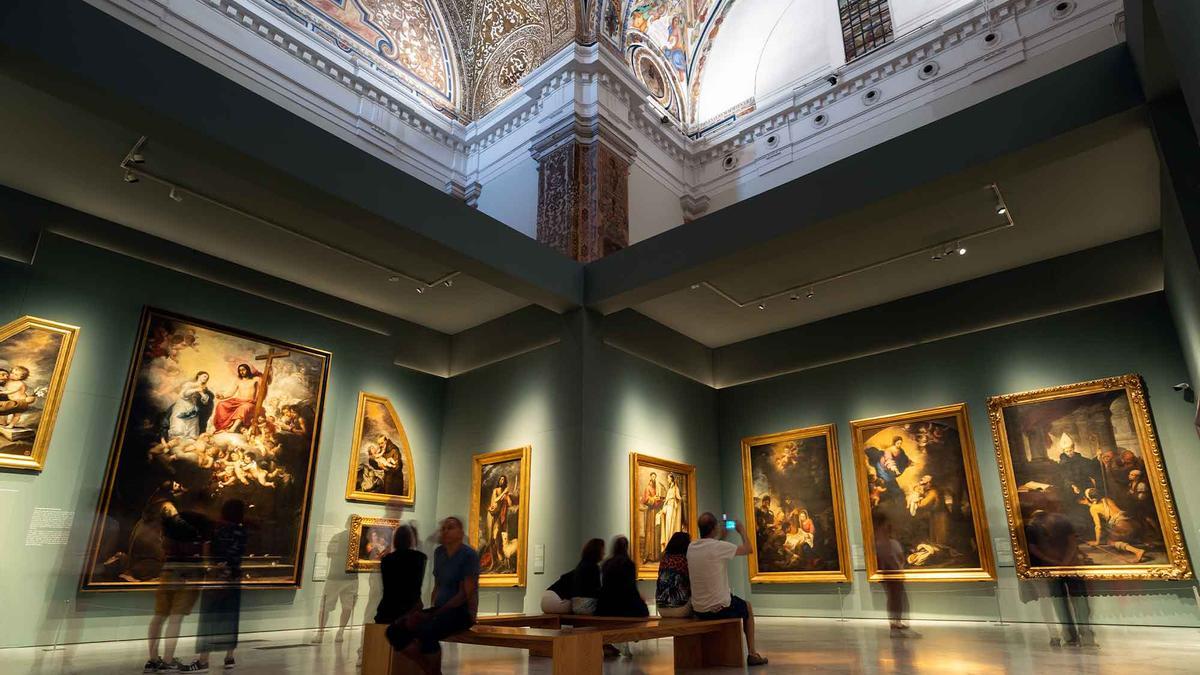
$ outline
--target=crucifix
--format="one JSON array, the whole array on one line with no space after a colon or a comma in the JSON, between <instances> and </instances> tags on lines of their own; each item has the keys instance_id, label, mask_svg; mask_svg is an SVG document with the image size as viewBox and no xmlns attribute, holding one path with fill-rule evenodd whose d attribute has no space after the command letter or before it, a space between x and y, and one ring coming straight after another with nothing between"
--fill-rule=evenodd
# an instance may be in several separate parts
<instances>
[{"instance_id":1,"label":"crucifix","mask_svg":"<svg viewBox=\"0 0 1200 675\"><path fill-rule=\"evenodd\" d=\"M263 376L262 383L256 394L251 427L253 429L262 413L263 404L270 381L272 365L275 359L280 359L290 357L290 351L284 350L278 350L273 347L269 347L267 354L255 355L255 360L262 361L266 361L263 365Z\"/></svg>"}]
</instances>

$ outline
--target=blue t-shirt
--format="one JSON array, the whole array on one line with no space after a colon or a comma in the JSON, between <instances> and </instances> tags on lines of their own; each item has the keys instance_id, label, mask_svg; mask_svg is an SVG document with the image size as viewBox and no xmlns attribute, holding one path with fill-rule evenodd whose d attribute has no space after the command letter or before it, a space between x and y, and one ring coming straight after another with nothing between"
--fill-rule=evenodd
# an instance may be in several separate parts
<instances>
[{"instance_id":1,"label":"blue t-shirt","mask_svg":"<svg viewBox=\"0 0 1200 675\"><path fill-rule=\"evenodd\" d=\"M434 607L439 607L451 600L459 591L463 581L469 577L479 578L480 572L480 563L478 554L474 549L464 543L453 556L448 555L444 547L439 545L434 552L434 570L433 574L437 592L434 602ZM476 597L478 591L476 587Z\"/></svg>"}]
</instances>

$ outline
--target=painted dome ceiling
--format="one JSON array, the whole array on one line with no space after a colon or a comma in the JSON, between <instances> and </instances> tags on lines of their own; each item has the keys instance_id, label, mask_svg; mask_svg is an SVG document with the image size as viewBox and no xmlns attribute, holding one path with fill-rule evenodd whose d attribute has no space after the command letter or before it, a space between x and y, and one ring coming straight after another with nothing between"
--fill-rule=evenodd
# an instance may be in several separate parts
<instances>
[{"instance_id":1,"label":"painted dome ceiling","mask_svg":"<svg viewBox=\"0 0 1200 675\"><path fill-rule=\"evenodd\" d=\"M398 81L452 117L465 120L477 118L496 106L516 90L519 79L574 38L576 23L574 0L274 0L277 4L344 52L354 53L384 75Z\"/></svg>"}]
</instances>

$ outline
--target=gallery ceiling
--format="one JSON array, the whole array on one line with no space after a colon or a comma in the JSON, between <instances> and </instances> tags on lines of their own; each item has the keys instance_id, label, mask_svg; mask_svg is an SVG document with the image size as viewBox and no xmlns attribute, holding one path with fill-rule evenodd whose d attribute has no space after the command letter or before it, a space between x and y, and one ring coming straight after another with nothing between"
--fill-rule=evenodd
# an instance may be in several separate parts
<instances>
[{"instance_id":1,"label":"gallery ceiling","mask_svg":"<svg viewBox=\"0 0 1200 675\"><path fill-rule=\"evenodd\" d=\"M742 303L795 287L797 292L766 301L762 310L756 301L739 308L706 286L685 287L635 306L636 310L708 346L720 346L921 293L952 284L1142 234L1159 228L1159 163L1153 140L1140 111L1114 117L914 191L797 232L772 246L770 252L753 259L731 255L724 273L704 280ZM996 201L987 184L999 185L1016 226L962 242L968 253L933 261L930 255L941 245L1005 222L995 211ZM810 299L807 284L880 263L910 251L916 255L813 287ZM879 330L904 330L902 323Z\"/></svg>"},{"instance_id":2,"label":"gallery ceiling","mask_svg":"<svg viewBox=\"0 0 1200 675\"><path fill-rule=\"evenodd\" d=\"M529 305L529 301L465 274L454 276L451 287L439 285L417 294L417 284L403 276L432 281L457 271L391 238L378 236L380 224L348 222L335 204L311 195L302 200L270 189L272 178L263 173L255 180L207 163L153 138L146 144L143 168L242 209L249 217L179 191L180 202L169 197L169 187L147 180L126 184L118 164L140 136L139 132L101 118L6 76L0 76L0 126L21 131L7 136L0 158L0 183L20 190L288 281L446 333L455 333Z\"/></svg>"}]
</instances>

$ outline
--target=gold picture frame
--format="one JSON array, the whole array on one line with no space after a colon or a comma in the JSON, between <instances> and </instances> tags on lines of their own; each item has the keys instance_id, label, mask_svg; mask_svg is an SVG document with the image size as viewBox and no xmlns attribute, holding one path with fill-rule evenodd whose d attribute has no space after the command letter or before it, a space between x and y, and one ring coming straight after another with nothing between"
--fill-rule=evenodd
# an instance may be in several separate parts
<instances>
[{"instance_id":1,"label":"gold picture frame","mask_svg":"<svg viewBox=\"0 0 1200 675\"><path fill-rule=\"evenodd\" d=\"M479 553L481 572L478 584L485 587L525 587L527 582L527 565L531 445L518 448L474 455L473 462L468 529L469 540ZM515 492L517 519L517 542L512 542L510 519L514 494L511 484L514 480L518 482ZM496 529L500 539L492 536L491 529ZM491 489L490 494L482 494L485 489ZM493 511L493 505L502 510ZM504 487L499 486L503 477Z\"/></svg>"},{"instance_id":2,"label":"gold picture frame","mask_svg":"<svg viewBox=\"0 0 1200 675\"><path fill-rule=\"evenodd\" d=\"M988 408L1016 571L1020 578L1077 577L1094 580L1181 580L1194 578L1162 453L1154 427L1142 378L1134 373L988 398ZM1073 506L1063 508L1061 495L1068 492L1067 484L1030 483L1033 470L1055 469L1065 482L1073 482L1062 465L1068 446L1072 455L1081 457L1070 434L1082 435L1073 413L1082 406L1090 410L1087 426L1113 438L1106 442L1095 436L1093 457L1082 462L1085 467L1092 461L1099 470L1094 503L1088 498L1086 487L1081 504L1091 513L1093 504L1099 504L1101 512L1112 507L1135 519L1132 536L1141 528L1143 540L1134 543L1143 561L1149 550L1144 540L1157 538L1163 549L1150 554L1158 560L1135 562L1126 560L1128 543L1114 542L1115 530L1107 526L1108 547L1094 546L1088 541L1094 533L1081 532L1074 562L1087 564L1057 565L1034 564L1027 540L1025 510L1066 513L1079 509ZM1039 451L1028 446L1031 425L1048 432L1046 447ZM1094 563L1092 555L1121 559L1118 563ZM1153 510L1145 509L1143 484L1151 493ZM1098 424L1095 410L1108 410L1107 424ZM1117 443L1137 440L1137 453ZM1009 432L1017 433L1021 446L1013 449ZM1135 485L1129 475L1136 469L1144 473ZM1123 417L1126 408L1131 419L1113 423L1114 416ZM1054 427L1059 431L1057 447L1048 442L1056 437ZM1059 448L1063 451L1056 462L1051 454ZM1014 450L1025 456L1014 459ZM1074 409L1068 399L1078 400ZM1032 415L1041 412L1035 423ZM1064 427L1069 422L1074 432Z\"/></svg>"},{"instance_id":3,"label":"gold picture frame","mask_svg":"<svg viewBox=\"0 0 1200 675\"><path fill-rule=\"evenodd\" d=\"M679 509L679 516L687 520L682 525L694 539L698 537L696 493L696 468L692 465L658 458L634 452L630 454L630 552L638 571L638 579L656 579L658 575L658 556L665 546L670 533L658 535L657 552L652 556L647 555L644 548L642 531L650 520L656 521L663 512L661 504L669 494L663 494L652 515L646 516L647 510L639 508L643 500L639 497L644 494L638 472L643 469L654 474L665 471L670 477L683 476L686 494L681 494L683 504ZM678 488L679 479L675 477L675 487ZM664 485L665 490L671 490Z\"/></svg>"},{"instance_id":4,"label":"gold picture frame","mask_svg":"<svg viewBox=\"0 0 1200 675\"><path fill-rule=\"evenodd\" d=\"M743 490L747 536L753 544L748 563L749 582L756 584L787 583L847 583L852 581L852 569L838 447L835 424L827 424L745 438L741 441ZM758 472L764 484L770 485L768 474L778 475L780 482L787 481L786 469L796 466L801 449L798 445L811 439L823 439L828 482L826 486L816 488L816 494L809 500L802 499L803 489L789 488L789 492L802 492L793 496L801 499L805 508L796 506L794 510L804 515L807 528L802 527L798 518L794 527L798 536L804 536L802 530L807 530L809 555L818 550L831 549L837 564L837 568L787 571L765 570L766 564L763 559L764 543L759 541L759 509L756 502L762 496L756 493L756 453L761 457L765 451L755 452L759 447L791 444L790 450L796 450L796 457L785 456L779 461L788 468L758 466ZM831 543L826 536L814 541L813 535L815 519L810 516L817 512L823 526L831 525L835 535ZM821 498L828 489L828 505ZM785 507L782 512L785 518L790 516ZM797 544L803 553L802 542Z\"/></svg>"},{"instance_id":5,"label":"gold picture frame","mask_svg":"<svg viewBox=\"0 0 1200 675\"><path fill-rule=\"evenodd\" d=\"M382 557L392 550L394 531L403 524L401 520L392 518L368 517L355 514L351 519L347 550L346 573L379 571Z\"/></svg>"},{"instance_id":6,"label":"gold picture frame","mask_svg":"<svg viewBox=\"0 0 1200 675\"><path fill-rule=\"evenodd\" d=\"M996 570L986 516L979 472L966 403L960 403L927 409L860 420L851 421L855 471L864 541L864 551L869 581L903 580L908 581L992 581L996 579ZM900 544L905 566L899 570L879 568L873 519L876 512L903 526L909 507L908 501L918 489L917 483L927 484L920 493L931 496L928 531L906 536L903 532L920 532L919 528L894 526L895 540ZM908 459L901 461L896 455L890 462L900 473L886 480L870 465L872 456L882 458L892 447L878 448L879 436L900 442L899 454ZM938 457L950 464L939 473L936 462ZM924 524L927 510L911 518ZM924 472L925 466L940 474L936 479ZM917 460L908 457L906 447L912 447ZM961 475L957 469L957 458L961 458ZM951 430L956 435L953 439L946 437ZM915 467L914 472L907 472L905 466Z\"/></svg>"},{"instance_id":7,"label":"gold picture frame","mask_svg":"<svg viewBox=\"0 0 1200 675\"><path fill-rule=\"evenodd\" d=\"M33 391L24 386L26 397L34 400L23 404L7 399L0 401L0 468L39 472L43 469L74 353L80 328L74 326L27 315L0 326L0 367L5 367L7 383L9 369L20 368L26 378L33 378ZM40 413L35 422L22 421L40 408ZM30 336L21 344L15 344L23 334ZM47 365L50 373L47 378L41 372ZM6 387L5 383L0 383L0 392Z\"/></svg>"},{"instance_id":8,"label":"gold picture frame","mask_svg":"<svg viewBox=\"0 0 1200 675\"><path fill-rule=\"evenodd\" d=\"M413 464L411 448L405 429L394 407L387 397L360 391L358 397L353 438L350 450L346 495L348 501L405 506L412 506L415 502L415 468ZM364 439L364 433L368 426L376 433L385 436L386 447L380 451L383 460L399 459L400 463L393 471L383 467L363 470L362 453L368 451L363 442L371 443L370 439ZM398 495L387 491L388 486L394 484L398 472L401 488ZM366 475L367 470L376 475ZM375 486L382 489L375 492ZM390 453L395 457L385 457Z\"/></svg>"}]
</instances>

